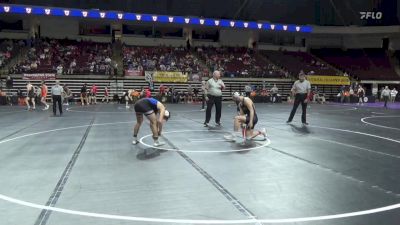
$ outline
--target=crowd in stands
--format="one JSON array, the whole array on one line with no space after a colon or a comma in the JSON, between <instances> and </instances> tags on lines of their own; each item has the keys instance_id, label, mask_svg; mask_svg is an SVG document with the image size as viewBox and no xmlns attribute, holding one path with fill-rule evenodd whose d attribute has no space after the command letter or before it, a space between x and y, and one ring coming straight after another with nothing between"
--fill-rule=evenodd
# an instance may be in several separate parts
<instances>
[{"instance_id":1,"label":"crowd in stands","mask_svg":"<svg viewBox=\"0 0 400 225\"><path fill-rule=\"evenodd\" d=\"M289 77L289 73L282 68L270 63L266 62L266 60L259 56L251 50L247 48L231 48L227 47L215 48L211 47L203 48L205 47L200 47L196 49L199 56L206 64L211 70L219 69L224 71L224 75L230 77L253 77L274 78L278 78Z\"/></svg>"},{"instance_id":2,"label":"crowd in stands","mask_svg":"<svg viewBox=\"0 0 400 225\"><path fill-rule=\"evenodd\" d=\"M339 49L322 49L318 50L313 50L313 53L317 55L332 65L343 70L347 74L351 75L357 79L372 80L388 80L399 79L399 77L391 64L388 56L386 52L382 49L349 49L345 50Z\"/></svg>"},{"instance_id":3,"label":"crowd in stands","mask_svg":"<svg viewBox=\"0 0 400 225\"><path fill-rule=\"evenodd\" d=\"M144 71L148 70L151 71L155 70L162 71L178 71L190 73L197 73L202 71L203 69L197 58L190 52L185 50L185 48L181 47L171 48L173 47L147 47L127 46L123 46L123 60L124 70L133 70Z\"/></svg>"},{"instance_id":4,"label":"crowd in stands","mask_svg":"<svg viewBox=\"0 0 400 225\"><path fill-rule=\"evenodd\" d=\"M26 44L22 41L10 40L0 40L0 69L4 67L7 63L9 63L12 58L17 55L19 48L23 46Z\"/></svg>"},{"instance_id":5,"label":"crowd in stands","mask_svg":"<svg viewBox=\"0 0 400 225\"><path fill-rule=\"evenodd\" d=\"M261 54L268 58L271 61L277 65L281 66L292 74L295 75L299 74L300 72L309 75L338 75L338 72L336 71L326 63L325 63L306 52L299 52L301 51L294 52L286 51L261 51Z\"/></svg>"},{"instance_id":6,"label":"crowd in stands","mask_svg":"<svg viewBox=\"0 0 400 225\"><path fill-rule=\"evenodd\" d=\"M48 39L34 39L28 46L29 49L26 58L11 69L11 73L57 73L58 75L67 74L113 74L116 67L111 60L112 55L111 44L105 44L84 41L62 40Z\"/></svg>"}]
</instances>

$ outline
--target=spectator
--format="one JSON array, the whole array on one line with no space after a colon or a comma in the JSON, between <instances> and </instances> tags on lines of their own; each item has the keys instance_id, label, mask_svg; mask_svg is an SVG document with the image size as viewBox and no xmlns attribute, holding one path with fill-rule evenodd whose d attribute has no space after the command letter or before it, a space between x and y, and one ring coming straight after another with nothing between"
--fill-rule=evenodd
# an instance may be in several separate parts
<instances>
[{"instance_id":1,"label":"spectator","mask_svg":"<svg viewBox=\"0 0 400 225\"><path fill-rule=\"evenodd\" d=\"M388 108L387 105L387 103L390 97L390 90L387 85L386 87L385 85L385 87L382 92L382 94L384 102L384 107L387 108Z\"/></svg>"},{"instance_id":2,"label":"spectator","mask_svg":"<svg viewBox=\"0 0 400 225\"><path fill-rule=\"evenodd\" d=\"M62 75L63 73L63 66L60 64L59 64L56 69L57 71L57 75Z\"/></svg>"},{"instance_id":3,"label":"spectator","mask_svg":"<svg viewBox=\"0 0 400 225\"><path fill-rule=\"evenodd\" d=\"M395 89L397 88L393 88L391 91L391 102L394 103L396 99L396 97L398 93L399 92Z\"/></svg>"},{"instance_id":4,"label":"spectator","mask_svg":"<svg viewBox=\"0 0 400 225\"><path fill-rule=\"evenodd\" d=\"M274 103L276 102L278 94L278 90L279 91L277 86L275 85L277 84L274 84L270 91L271 95L271 102Z\"/></svg>"}]
</instances>

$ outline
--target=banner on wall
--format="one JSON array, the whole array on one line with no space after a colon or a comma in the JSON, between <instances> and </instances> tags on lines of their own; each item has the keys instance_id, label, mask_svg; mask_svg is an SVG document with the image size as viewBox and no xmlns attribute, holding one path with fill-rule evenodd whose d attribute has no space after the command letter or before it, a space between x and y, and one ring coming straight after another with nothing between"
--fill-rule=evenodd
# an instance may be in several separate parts
<instances>
[{"instance_id":1,"label":"banner on wall","mask_svg":"<svg viewBox=\"0 0 400 225\"><path fill-rule=\"evenodd\" d=\"M314 75L310 75L306 77L308 78L307 79L311 84L316 85L350 85L350 81L348 77L344 76L326 76Z\"/></svg>"},{"instance_id":2,"label":"banner on wall","mask_svg":"<svg viewBox=\"0 0 400 225\"><path fill-rule=\"evenodd\" d=\"M56 75L53 73L36 73L32 74L23 74L23 79L26 80L54 80L56 79Z\"/></svg>"},{"instance_id":3,"label":"banner on wall","mask_svg":"<svg viewBox=\"0 0 400 225\"><path fill-rule=\"evenodd\" d=\"M126 70L125 71L125 76L129 77L134 76L142 76L144 75L142 70L134 70L128 69Z\"/></svg>"},{"instance_id":4,"label":"banner on wall","mask_svg":"<svg viewBox=\"0 0 400 225\"><path fill-rule=\"evenodd\" d=\"M150 71L146 71L145 74L145 79L151 79L146 77L151 75L149 74L152 74L152 81L155 82L175 83L187 83L188 79L188 75L181 72L177 72L161 71L153 71L155 72Z\"/></svg>"}]
</instances>

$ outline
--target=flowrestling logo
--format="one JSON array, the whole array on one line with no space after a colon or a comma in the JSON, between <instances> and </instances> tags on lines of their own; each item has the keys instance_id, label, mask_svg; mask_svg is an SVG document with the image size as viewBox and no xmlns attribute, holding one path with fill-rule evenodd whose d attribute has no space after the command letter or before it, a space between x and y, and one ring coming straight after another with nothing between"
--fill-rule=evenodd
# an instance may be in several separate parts
<instances>
[{"instance_id":1,"label":"flowrestling logo","mask_svg":"<svg viewBox=\"0 0 400 225\"><path fill-rule=\"evenodd\" d=\"M363 20L373 19L374 20L378 20L382 19L383 15L383 13L381 12L373 12L370 11L366 12L360 12L360 19Z\"/></svg>"}]
</instances>

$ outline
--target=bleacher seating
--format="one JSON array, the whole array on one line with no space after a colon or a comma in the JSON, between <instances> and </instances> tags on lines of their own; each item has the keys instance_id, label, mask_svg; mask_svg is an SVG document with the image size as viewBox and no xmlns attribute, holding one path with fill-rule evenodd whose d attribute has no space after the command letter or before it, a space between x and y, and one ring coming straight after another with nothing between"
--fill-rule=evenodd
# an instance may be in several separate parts
<instances>
[{"instance_id":1,"label":"bleacher seating","mask_svg":"<svg viewBox=\"0 0 400 225\"><path fill-rule=\"evenodd\" d=\"M137 70L141 71L146 70L175 71L179 71L191 73L192 72L197 73L203 71L203 69L197 58L189 51L187 51L183 48L159 47L150 47L128 46L123 46L123 62L124 70Z\"/></svg>"},{"instance_id":2,"label":"bleacher seating","mask_svg":"<svg viewBox=\"0 0 400 225\"><path fill-rule=\"evenodd\" d=\"M399 75L395 71L393 67L390 62L389 58L386 52L382 49L349 49L345 51L338 49L322 49L320 50L313 50L314 53L329 63L339 68L354 77L363 80L396 80L400 79Z\"/></svg>"},{"instance_id":3,"label":"bleacher seating","mask_svg":"<svg viewBox=\"0 0 400 225\"><path fill-rule=\"evenodd\" d=\"M26 44L22 41L12 40L1 40L0 38L0 69L6 66L11 60L11 59L17 55L20 48Z\"/></svg>"},{"instance_id":4,"label":"bleacher seating","mask_svg":"<svg viewBox=\"0 0 400 225\"><path fill-rule=\"evenodd\" d=\"M268 58L268 59L276 64L281 66L287 70L293 75L295 76L302 71L306 74L314 75L337 75L337 72L324 62L320 62L317 58L306 52L302 52L298 51L299 52L283 51L261 51L261 54Z\"/></svg>"},{"instance_id":5,"label":"bleacher seating","mask_svg":"<svg viewBox=\"0 0 400 225\"><path fill-rule=\"evenodd\" d=\"M36 39L32 44L24 61L16 65L13 69L13 73L46 73L69 74L111 74L113 66L111 63L112 52L110 44L105 44L82 41L81 42L70 40L40 39Z\"/></svg>"},{"instance_id":6,"label":"bleacher seating","mask_svg":"<svg viewBox=\"0 0 400 225\"><path fill-rule=\"evenodd\" d=\"M246 48L215 48L210 47L206 48L198 48L197 52L199 56L206 64L211 70L223 69L226 77L242 77L246 78L253 77L276 78L282 78L290 76L281 68L269 63L259 55Z\"/></svg>"}]
</instances>

